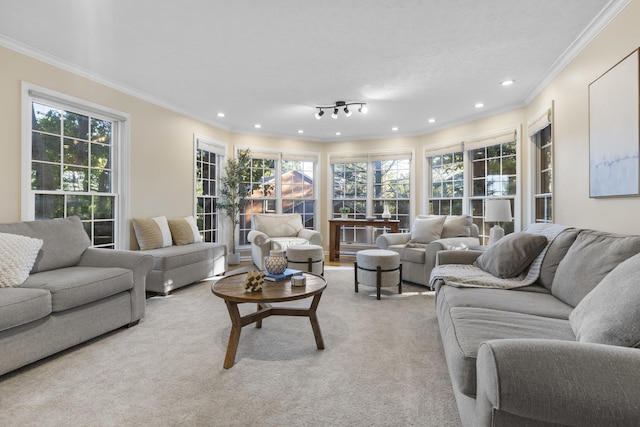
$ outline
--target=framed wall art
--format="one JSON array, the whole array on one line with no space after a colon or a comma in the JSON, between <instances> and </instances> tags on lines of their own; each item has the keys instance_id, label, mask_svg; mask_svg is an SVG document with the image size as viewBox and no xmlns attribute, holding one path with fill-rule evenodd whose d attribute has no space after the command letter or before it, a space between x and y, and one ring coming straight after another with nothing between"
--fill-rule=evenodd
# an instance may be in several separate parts
<instances>
[{"instance_id":1,"label":"framed wall art","mask_svg":"<svg viewBox=\"0 0 640 427\"><path fill-rule=\"evenodd\" d=\"M639 50L637 49L589 85L589 156L590 197L609 197L640 196L640 99Z\"/></svg>"}]
</instances>

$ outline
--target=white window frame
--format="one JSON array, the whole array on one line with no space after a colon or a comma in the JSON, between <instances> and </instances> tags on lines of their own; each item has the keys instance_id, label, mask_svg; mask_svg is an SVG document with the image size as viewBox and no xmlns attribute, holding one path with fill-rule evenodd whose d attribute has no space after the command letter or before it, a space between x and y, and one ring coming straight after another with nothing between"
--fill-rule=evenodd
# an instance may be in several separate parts
<instances>
[{"instance_id":1,"label":"white window frame","mask_svg":"<svg viewBox=\"0 0 640 427\"><path fill-rule=\"evenodd\" d=\"M31 120L32 102L40 102L64 109L112 120L115 126L112 130L112 174L112 192L115 196L114 223L114 243L116 249L129 249L130 243L130 147L130 114L45 88L23 81L21 87L22 108L21 127L21 220L26 221L35 219L35 204L34 193L31 188L31 163L32 157Z\"/></svg>"},{"instance_id":2,"label":"white window frame","mask_svg":"<svg viewBox=\"0 0 640 427\"><path fill-rule=\"evenodd\" d=\"M193 174L193 215L197 223L198 207L197 182L197 150L202 149L215 154L219 156L219 162L216 179L218 182L215 197L219 197L220 180L223 176L227 157L227 145L224 143L200 134L194 133L193 138ZM230 245L230 226L228 217L224 211L219 211L217 229L219 230L218 241Z\"/></svg>"},{"instance_id":3,"label":"white window frame","mask_svg":"<svg viewBox=\"0 0 640 427\"><path fill-rule=\"evenodd\" d=\"M535 198L537 194L537 187L540 173L539 162L539 155L536 143L533 138L538 132L551 124L552 154L551 166L552 170L552 185L551 200L553 217L555 217L555 199L553 196L555 192L555 142L554 117L554 103L553 101L537 112L527 120L527 132L528 136L527 153L530 160L529 165L529 169L530 173L528 178L527 193L527 200L530 205L527 211L527 224L535 223L536 219L535 208Z\"/></svg>"}]
</instances>

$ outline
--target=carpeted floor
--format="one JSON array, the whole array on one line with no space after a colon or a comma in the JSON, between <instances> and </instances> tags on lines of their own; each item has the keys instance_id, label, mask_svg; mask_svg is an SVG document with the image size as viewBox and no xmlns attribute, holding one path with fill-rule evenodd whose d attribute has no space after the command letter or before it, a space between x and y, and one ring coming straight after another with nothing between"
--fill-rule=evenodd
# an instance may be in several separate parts
<instances>
[{"instance_id":1,"label":"carpeted floor","mask_svg":"<svg viewBox=\"0 0 640 427\"><path fill-rule=\"evenodd\" d=\"M0 426L394 426L456 426L460 424L442 350L435 315L433 294L423 287L404 285L404 295L397 295L395 288L388 288L380 301L375 300L375 288L361 286L359 294L354 292L352 267L326 267L328 286L321 299L318 315L326 350L317 350L308 318L271 317L264 320L262 330L250 325L242 329L235 367L227 370L222 367L230 328L230 321L223 301L210 293L211 282L203 282L175 291L171 296L148 298L145 320L133 328L119 330L0 378ZM241 305L243 314L255 309L254 305Z\"/></svg>"}]
</instances>

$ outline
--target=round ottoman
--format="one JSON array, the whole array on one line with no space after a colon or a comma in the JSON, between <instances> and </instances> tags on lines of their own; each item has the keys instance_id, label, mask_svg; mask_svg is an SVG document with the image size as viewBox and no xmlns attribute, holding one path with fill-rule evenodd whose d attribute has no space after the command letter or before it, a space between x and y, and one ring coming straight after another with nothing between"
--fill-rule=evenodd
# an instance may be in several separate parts
<instances>
[{"instance_id":1,"label":"round ottoman","mask_svg":"<svg viewBox=\"0 0 640 427\"><path fill-rule=\"evenodd\" d=\"M288 268L300 270L322 275L324 274L324 255L322 246L312 245L294 245L287 248L286 254L288 262Z\"/></svg>"},{"instance_id":2,"label":"round ottoman","mask_svg":"<svg viewBox=\"0 0 640 427\"><path fill-rule=\"evenodd\" d=\"M358 292L358 283L376 287L377 293L377 299L380 300L380 295L381 287L398 286L399 293L402 294L402 267L399 254L393 251L377 249L357 251L355 263L354 264L355 280L355 292Z\"/></svg>"}]
</instances>

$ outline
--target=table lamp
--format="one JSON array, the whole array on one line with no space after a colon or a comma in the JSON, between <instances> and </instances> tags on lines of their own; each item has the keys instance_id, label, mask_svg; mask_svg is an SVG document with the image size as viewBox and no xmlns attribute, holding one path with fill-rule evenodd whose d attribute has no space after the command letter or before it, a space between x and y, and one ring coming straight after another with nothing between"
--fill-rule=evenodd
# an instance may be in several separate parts
<instances>
[{"instance_id":1,"label":"table lamp","mask_svg":"<svg viewBox=\"0 0 640 427\"><path fill-rule=\"evenodd\" d=\"M486 199L485 204L485 222L493 222L497 223L490 229L489 245L491 246L504 236L504 230L499 223L506 222L511 222L512 220L511 207L510 200L506 199Z\"/></svg>"}]
</instances>

